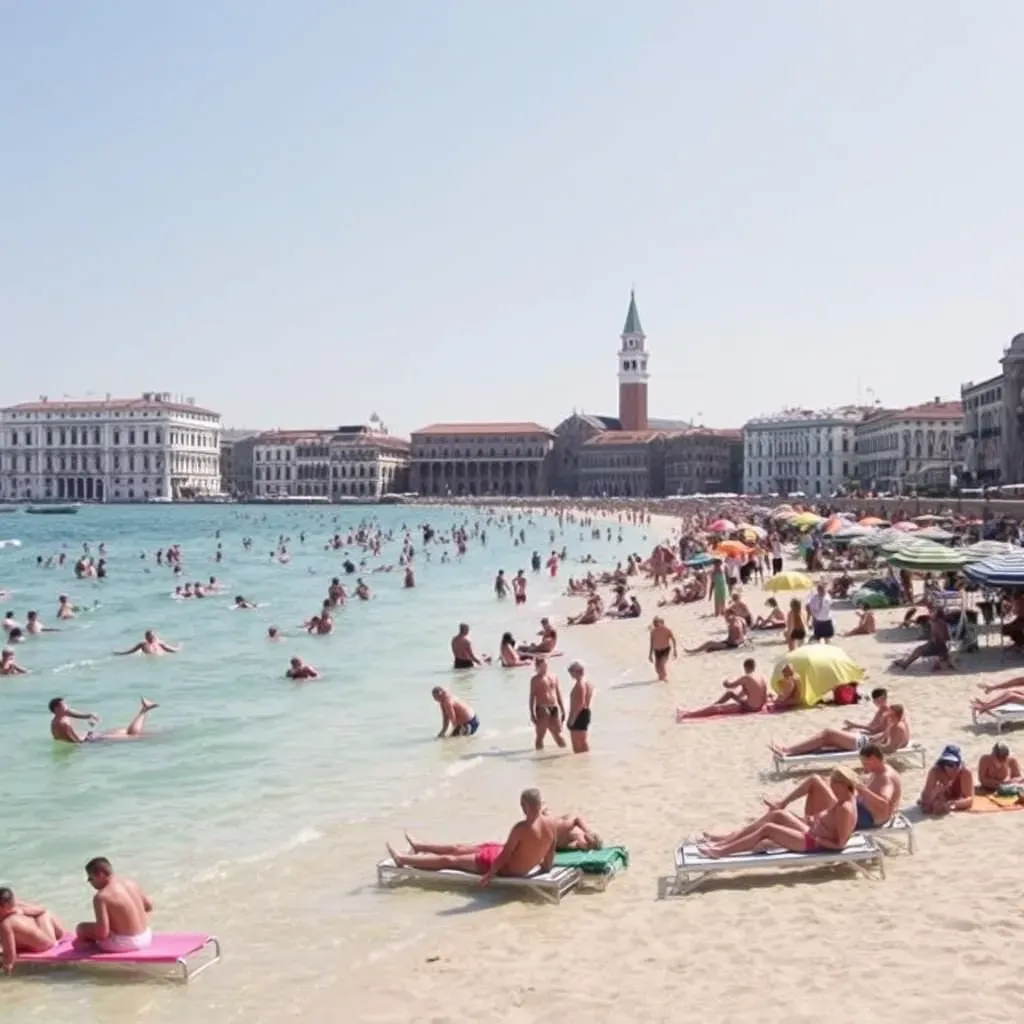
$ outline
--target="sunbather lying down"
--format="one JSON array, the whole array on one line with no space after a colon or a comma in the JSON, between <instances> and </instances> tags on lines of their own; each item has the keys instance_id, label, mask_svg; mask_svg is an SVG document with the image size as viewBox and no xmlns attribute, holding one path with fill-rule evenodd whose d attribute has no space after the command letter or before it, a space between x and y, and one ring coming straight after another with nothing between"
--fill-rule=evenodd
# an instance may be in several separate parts
<instances>
[{"instance_id":1,"label":"sunbather lying down","mask_svg":"<svg viewBox=\"0 0 1024 1024\"><path fill-rule=\"evenodd\" d=\"M1005 682L996 684L979 684L979 689L986 693L999 693L999 696L986 701L976 697L971 703L972 709L976 712L989 712L1001 706L1008 704L1024 704L1024 677L1015 677Z\"/></svg>"},{"instance_id":2,"label":"sunbather lying down","mask_svg":"<svg viewBox=\"0 0 1024 1024\"><path fill-rule=\"evenodd\" d=\"M778 806L769 805L769 812L756 822L734 833L716 837L708 836L695 845L703 856L716 859L743 853L760 852L774 848L809 853L844 849L854 831L858 815L855 797L857 784L851 772L844 768L837 768L829 775L828 788L832 798L826 798L823 792L815 794L815 803L825 806L806 818L797 817Z\"/></svg>"},{"instance_id":3,"label":"sunbather lying down","mask_svg":"<svg viewBox=\"0 0 1024 1024\"><path fill-rule=\"evenodd\" d=\"M768 812L748 825L732 833L720 834L705 833L702 840L714 847L730 847L770 824L796 830L809 825L837 804L837 798L831 778L813 775L805 779L780 801L764 800ZM856 818L854 831L868 830L882 826L898 812L902 797L902 781L898 772L885 763L884 756L878 745L868 744L861 752L861 763L865 778L855 782L855 802ZM795 814L786 808L804 800L803 814Z\"/></svg>"},{"instance_id":4,"label":"sunbather lying down","mask_svg":"<svg viewBox=\"0 0 1024 1024\"><path fill-rule=\"evenodd\" d=\"M873 733L858 729L843 730L827 729L816 734L806 741L787 746L772 743L769 748L775 756L783 758L830 752L859 751L871 743L879 746L884 753L892 753L907 746L910 740L910 731L904 708L901 704L893 704L885 708L882 717L883 724L881 730Z\"/></svg>"}]
</instances>

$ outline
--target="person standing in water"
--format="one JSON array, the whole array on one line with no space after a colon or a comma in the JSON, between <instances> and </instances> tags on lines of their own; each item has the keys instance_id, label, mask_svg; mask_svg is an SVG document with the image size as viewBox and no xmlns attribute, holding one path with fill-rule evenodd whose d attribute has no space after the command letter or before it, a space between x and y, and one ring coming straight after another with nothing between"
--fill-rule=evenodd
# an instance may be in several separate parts
<instances>
[{"instance_id":1,"label":"person standing in water","mask_svg":"<svg viewBox=\"0 0 1024 1024\"><path fill-rule=\"evenodd\" d=\"M540 751L544 749L544 735L550 732L558 747L563 748L567 745L561 731L566 717L561 689L557 677L549 672L547 659L543 656L536 656L535 661L536 671L530 682L530 719L535 728L535 750Z\"/></svg>"},{"instance_id":2,"label":"person standing in water","mask_svg":"<svg viewBox=\"0 0 1024 1024\"><path fill-rule=\"evenodd\" d=\"M591 722L591 709L594 687L586 678L585 665L581 662L575 659L568 667L567 671L574 681L570 694L569 709L567 724L573 753L589 753L589 729Z\"/></svg>"},{"instance_id":3,"label":"person standing in water","mask_svg":"<svg viewBox=\"0 0 1024 1024\"><path fill-rule=\"evenodd\" d=\"M115 656L125 656L140 653L153 656L158 656L164 653L178 653L179 647L165 643L151 630L147 630L142 641L125 651L114 651Z\"/></svg>"}]
</instances>

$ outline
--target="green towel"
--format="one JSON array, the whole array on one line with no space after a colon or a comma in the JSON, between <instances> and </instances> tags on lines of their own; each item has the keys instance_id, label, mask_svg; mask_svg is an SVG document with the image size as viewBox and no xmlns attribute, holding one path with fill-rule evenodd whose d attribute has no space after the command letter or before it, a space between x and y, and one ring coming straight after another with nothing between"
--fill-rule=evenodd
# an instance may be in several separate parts
<instances>
[{"instance_id":1,"label":"green towel","mask_svg":"<svg viewBox=\"0 0 1024 1024\"><path fill-rule=\"evenodd\" d=\"M627 849L622 846L610 846L598 850L582 851L560 851L555 854L554 867L577 868L587 874L610 874L618 870L628 867L629 857Z\"/></svg>"}]
</instances>

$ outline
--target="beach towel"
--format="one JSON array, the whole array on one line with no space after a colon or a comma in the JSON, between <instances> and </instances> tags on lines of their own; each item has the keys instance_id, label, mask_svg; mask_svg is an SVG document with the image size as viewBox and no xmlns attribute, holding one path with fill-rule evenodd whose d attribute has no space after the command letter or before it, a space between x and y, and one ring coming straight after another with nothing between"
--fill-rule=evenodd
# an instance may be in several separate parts
<instances>
[{"instance_id":1,"label":"beach towel","mask_svg":"<svg viewBox=\"0 0 1024 1024\"><path fill-rule=\"evenodd\" d=\"M719 705L715 711L688 711L680 707L676 711L676 719L677 723L695 722L718 719L725 717L747 716L751 717L759 715L778 713L799 709L791 706L779 706L773 703L767 703L757 712L744 711L738 704L731 703Z\"/></svg>"},{"instance_id":2,"label":"beach towel","mask_svg":"<svg viewBox=\"0 0 1024 1024\"><path fill-rule=\"evenodd\" d=\"M1024 809L1024 804L1020 803L1021 798L1013 796L1002 796L992 793L975 793L970 813L990 813L1000 811L1014 811Z\"/></svg>"},{"instance_id":3,"label":"beach towel","mask_svg":"<svg viewBox=\"0 0 1024 1024\"><path fill-rule=\"evenodd\" d=\"M565 851L555 852L554 867L575 868L586 874L611 874L618 870L628 868L629 856L627 849L622 846L611 846L600 849L585 851Z\"/></svg>"}]
</instances>

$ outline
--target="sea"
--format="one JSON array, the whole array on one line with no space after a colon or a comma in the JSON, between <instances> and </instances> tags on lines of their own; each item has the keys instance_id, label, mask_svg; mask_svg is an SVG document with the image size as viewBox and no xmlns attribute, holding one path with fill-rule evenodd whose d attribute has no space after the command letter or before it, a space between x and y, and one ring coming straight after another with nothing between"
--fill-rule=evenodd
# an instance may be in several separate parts
<instances>
[{"instance_id":1,"label":"sea","mask_svg":"<svg viewBox=\"0 0 1024 1024\"><path fill-rule=\"evenodd\" d=\"M439 841L500 840L514 817L520 787L541 783L545 762L534 754L527 712L528 669L452 671L449 644L460 620L469 622L477 651L495 655L504 630L528 641L545 613L564 621L566 578L586 571L585 557L604 569L652 546L646 529L612 517L598 520L602 535L548 512L424 506L351 507L215 505L83 506L77 515L0 515L2 606L22 622L30 608L58 632L29 637L15 648L29 675L0 678L2 798L0 802L0 881L26 900L43 903L70 927L91 913L84 863L102 854L153 897L155 929L215 933L223 944L224 960L187 987L138 971L20 968L0 986L0 1014L6 1024L55 1018L78 1021L275 1021L302 1012L311 993L330 985L338 972L382 959L446 922L434 903L376 889L375 863L408 826ZM127 725L143 697L159 702L140 741L76 746L51 742L47 704L54 696L101 716L100 730ZM351 591L358 576L370 586L373 598L338 608L332 636L308 636L300 626L318 610L334 575ZM441 714L429 691L444 685L473 706L483 726L473 738L437 740ZM526 606L496 599L492 581L500 568L510 577L522 567L530 578ZM331 536L346 538L362 523L385 537L378 557L351 546L329 549ZM161 657L115 656L136 643L148 628L181 651ZM76 579L71 566L87 545L94 558L105 544L106 579ZM568 557L556 579L530 569L531 554L567 548ZM175 585L214 576L224 588L202 599L174 599ZM297 684L285 679L288 659L295 654L319 668L321 680ZM398 563L405 534L413 538L416 587L406 590ZM176 543L183 550L183 572L177 579L153 554ZM585 637L562 630L560 674ZM59 623L55 614L60 593L81 610L74 620ZM449 540L456 526L470 531L469 550L460 558ZM613 682L592 659L587 670L599 687ZM259 605L247 611L232 608L236 594ZM607 742L633 743L628 726ZM284 635L278 644L266 638L272 624ZM423 544L424 524L436 531L434 541ZM345 557L358 565L355 575L344 574ZM291 559L276 557L282 538Z\"/></svg>"}]
</instances>

